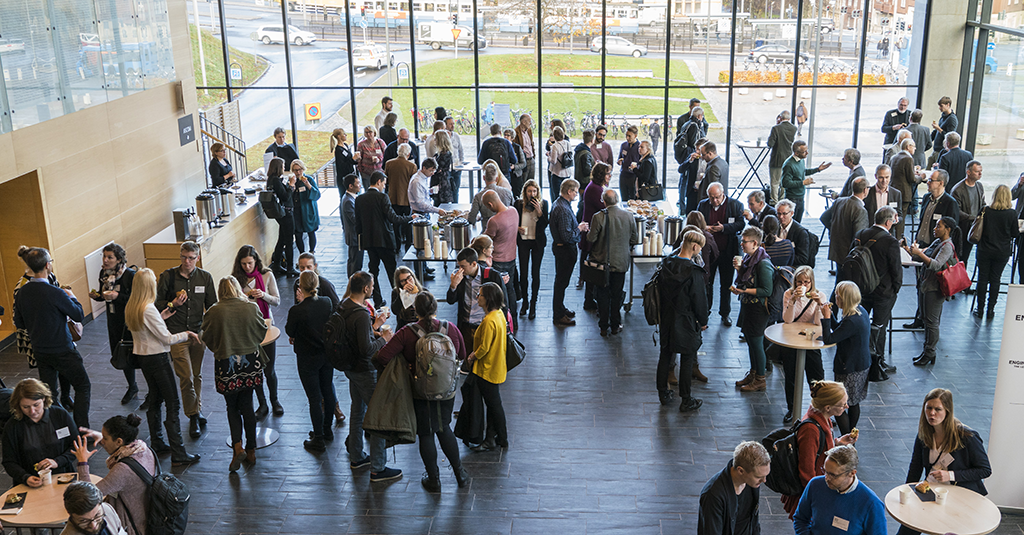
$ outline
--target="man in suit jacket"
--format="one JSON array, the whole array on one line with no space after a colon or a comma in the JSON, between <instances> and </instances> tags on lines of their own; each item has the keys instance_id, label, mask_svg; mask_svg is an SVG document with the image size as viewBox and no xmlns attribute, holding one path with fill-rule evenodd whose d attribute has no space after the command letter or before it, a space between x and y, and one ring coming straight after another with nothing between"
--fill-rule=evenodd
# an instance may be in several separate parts
<instances>
[{"instance_id":1,"label":"man in suit jacket","mask_svg":"<svg viewBox=\"0 0 1024 535\"><path fill-rule=\"evenodd\" d=\"M901 129L910 124L909 100L905 97L900 97L897 108L887 111L884 117L881 132L886 135L883 144L887 145L894 144L896 133Z\"/></svg>"},{"instance_id":2,"label":"man in suit jacket","mask_svg":"<svg viewBox=\"0 0 1024 535\"><path fill-rule=\"evenodd\" d=\"M377 282L374 286L373 295L375 307L379 308L386 303L381 296L383 281L379 276L380 264L382 260L385 266L388 284L393 284L394 272L397 267L395 247L394 225L411 222L412 216L400 216L394 212L389 197L384 192L388 177L380 171L375 171L370 178L371 183L365 192L355 199L356 228L359 238L360 248L368 253L370 272Z\"/></svg>"},{"instance_id":3,"label":"man in suit jacket","mask_svg":"<svg viewBox=\"0 0 1024 535\"><path fill-rule=\"evenodd\" d=\"M792 147L798 128L791 122L790 111L784 110L777 118L776 125L772 127L766 145L771 148L769 159L769 167L771 194L771 202L775 205L780 199L780 188L783 163L792 155Z\"/></svg>"},{"instance_id":4,"label":"man in suit jacket","mask_svg":"<svg viewBox=\"0 0 1024 535\"><path fill-rule=\"evenodd\" d=\"M900 214L907 214L921 178L916 170L913 155L916 149L916 145L912 139L902 141L902 150L889 163L891 170L891 188L900 191L901 199ZM897 238L902 230L902 221L898 229Z\"/></svg>"},{"instance_id":5,"label":"man in suit jacket","mask_svg":"<svg viewBox=\"0 0 1024 535\"><path fill-rule=\"evenodd\" d=\"M814 268L814 259L811 253L811 244L812 236L809 231L793 218L796 206L790 199L783 199L776 205L777 215L780 222L780 238L788 239L793 243L795 251L795 266L809 265Z\"/></svg>"},{"instance_id":6,"label":"man in suit jacket","mask_svg":"<svg viewBox=\"0 0 1024 535\"><path fill-rule=\"evenodd\" d=\"M729 164L718 155L716 144L708 140L701 148L701 156L706 163L706 168L705 173L698 189L699 201L707 198L707 188L712 183L718 183L722 185L724 193L728 195Z\"/></svg>"},{"instance_id":7,"label":"man in suit jacket","mask_svg":"<svg viewBox=\"0 0 1024 535\"><path fill-rule=\"evenodd\" d=\"M897 219L897 211L891 206L882 206L873 215L874 225L858 232L853 242L853 246L863 245L869 247L879 279L878 285L872 292L862 292L862 305L871 315L871 336L869 340L869 346L872 358L878 360L885 373L895 373L897 367L885 363L884 355L886 331L897 296L902 286L903 271L899 241L890 234Z\"/></svg>"},{"instance_id":8,"label":"man in suit jacket","mask_svg":"<svg viewBox=\"0 0 1024 535\"><path fill-rule=\"evenodd\" d=\"M386 146L383 157L385 164L389 161L398 157L398 147L402 144L408 144L410 148L410 154L407 159L411 160L417 166L420 161L419 146L415 143L410 142L410 134L407 129L403 128L398 131L398 138Z\"/></svg>"},{"instance_id":9,"label":"man in suit jacket","mask_svg":"<svg viewBox=\"0 0 1024 535\"><path fill-rule=\"evenodd\" d=\"M854 195L840 198L833 206L833 220L830 230L829 257L840 268L850 251L853 239L856 234L869 226L869 219L864 204L864 199L867 195L867 178L859 177L853 181L852 191Z\"/></svg>"},{"instance_id":10,"label":"man in suit jacket","mask_svg":"<svg viewBox=\"0 0 1024 535\"><path fill-rule=\"evenodd\" d=\"M906 139L913 139L913 133L908 129L901 129L897 134L894 143L886 148L883 154L883 158L882 163L886 163L891 165L892 158L902 150L902 142Z\"/></svg>"},{"instance_id":11,"label":"man in suit jacket","mask_svg":"<svg viewBox=\"0 0 1024 535\"><path fill-rule=\"evenodd\" d=\"M412 213L408 194L409 186L412 177L418 170L417 165L410 160L412 144L407 143L398 146L398 157L386 162L383 169L388 178L388 184L387 193L395 213L401 216L406 216ZM400 255L412 245L411 224L399 224L395 226L396 238L396 253Z\"/></svg>"},{"instance_id":12,"label":"man in suit jacket","mask_svg":"<svg viewBox=\"0 0 1024 535\"><path fill-rule=\"evenodd\" d=\"M355 202L360 193L361 187L360 177L356 172L343 178L344 192L342 196L341 216L343 227L345 244L348 250L347 273L349 277L362 269L363 261L363 252L360 248L357 229L355 206Z\"/></svg>"},{"instance_id":13,"label":"man in suit jacket","mask_svg":"<svg viewBox=\"0 0 1024 535\"><path fill-rule=\"evenodd\" d=\"M591 256L594 260L609 263L609 283L605 286L598 286L596 289L601 335L617 334L622 331L621 313L625 276L631 265L630 253L631 247L642 242L632 214L621 207L619 203L619 195L614 188L606 188L601 196L607 208L593 216L587 238L592 245Z\"/></svg>"},{"instance_id":14,"label":"man in suit jacket","mask_svg":"<svg viewBox=\"0 0 1024 535\"><path fill-rule=\"evenodd\" d=\"M950 191L961 181L966 177L966 165L973 159L973 155L969 152L960 148L961 139L959 134L955 132L951 132L946 135L944 144L946 149L939 157L937 161L938 168L946 171L949 176L948 186L946 189Z\"/></svg>"},{"instance_id":15,"label":"man in suit jacket","mask_svg":"<svg viewBox=\"0 0 1024 535\"><path fill-rule=\"evenodd\" d=\"M960 259L966 264L972 250L972 245L967 239L971 228L978 216L986 206L984 187L980 181L982 174L982 164L976 160L972 160L967 165L966 178L950 190L950 195L959 203L959 214L958 219L961 232L961 248L958 252ZM968 289L968 293L974 290Z\"/></svg>"},{"instance_id":16,"label":"man in suit jacket","mask_svg":"<svg viewBox=\"0 0 1024 535\"><path fill-rule=\"evenodd\" d=\"M713 289L716 272L720 277L720 300L719 311L723 324L730 327L732 323L730 317L732 296L729 289L732 284L734 269L732 265L732 258L739 254L738 234L744 227L743 206L741 202L725 195L723 185L713 182L708 188L708 198L698 203L697 209L704 217L707 224L707 229L711 232L719 250L719 254L713 265L707 266L708 276L708 302L709 310L713 303Z\"/></svg>"},{"instance_id":17,"label":"man in suit jacket","mask_svg":"<svg viewBox=\"0 0 1024 535\"><path fill-rule=\"evenodd\" d=\"M890 187L891 170L888 165L882 164L876 167L875 174L876 184L869 188L867 196L864 201L866 210L870 219L882 207L889 206L896 210L896 223L889 228L894 231L894 237L898 240L903 239L904 223L904 214L900 210L902 206L902 195L900 191Z\"/></svg>"},{"instance_id":18,"label":"man in suit jacket","mask_svg":"<svg viewBox=\"0 0 1024 535\"><path fill-rule=\"evenodd\" d=\"M777 217L776 209L766 203L763 190L753 190L747 197L747 202L748 210L744 210L744 217L750 226L755 226L760 228L765 218L770 215Z\"/></svg>"},{"instance_id":19,"label":"man in suit jacket","mask_svg":"<svg viewBox=\"0 0 1024 535\"><path fill-rule=\"evenodd\" d=\"M852 194L852 184L855 178L867 176L860 163L861 157L860 151L854 148L849 148L844 152L843 165L851 170L847 180L839 193L839 197L848 197Z\"/></svg>"},{"instance_id":20,"label":"man in suit jacket","mask_svg":"<svg viewBox=\"0 0 1024 535\"><path fill-rule=\"evenodd\" d=\"M932 144L931 133L927 128L920 124L923 117L923 112L919 109L915 109L911 115L911 124L906 128L909 130L917 148L914 154L915 165L921 166L922 168L926 167L927 157L927 151L932 149Z\"/></svg>"},{"instance_id":21,"label":"man in suit jacket","mask_svg":"<svg viewBox=\"0 0 1024 535\"><path fill-rule=\"evenodd\" d=\"M677 119L676 128L677 126L677 131L676 136L678 137L683 130L683 125L687 122L691 120L691 113L694 108L700 106L701 102L700 98L691 98L688 105L688 112L680 115ZM708 125L707 121L702 118L702 130L707 133Z\"/></svg>"},{"instance_id":22,"label":"man in suit jacket","mask_svg":"<svg viewBox=\"0 0 1024 535\"><path fill-rule=\"evenodd\" d=\"M945 186L950 178L943 169L937 169L931 172L928 182L929 192L922 197L921 222L916 239L919 247L924 248L930 245L935 238L933 234L934 224L943 217L948 216L955 220L959 220L960 207L956 200L946 192Z\"/></svg>"}]
</instances>

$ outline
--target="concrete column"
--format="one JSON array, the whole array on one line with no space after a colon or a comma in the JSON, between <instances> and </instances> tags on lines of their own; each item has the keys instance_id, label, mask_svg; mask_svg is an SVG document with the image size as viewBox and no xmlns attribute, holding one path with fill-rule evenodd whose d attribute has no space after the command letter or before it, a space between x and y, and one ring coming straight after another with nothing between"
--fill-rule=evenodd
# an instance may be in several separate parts
<instances>
[{"instance_id":1,"label":"concrete column","mask_svg":"<svg viewBox=\"0 0 1024 535\"><path fill-rule=\"evenodd\" d=\"M930 124L939 117L937 102L943 96L948 96L954 100L953 105L954 109L963 103L957 102L957 97L960 87L960 76L964 50L964 43L968 6L970 2L963 0L924 0L930 5L930 9L926 9L926 2L918 1L915 6L912 33L915 40L912 46L920 46L925 26L925 21L930 10L924 74L919 89L912 89L907 93L913 107L920 97L920 106L924 113L922 124ZM910 84L918 84L920 58L917 54L909 66ZM962 134L964 117L958 115L961 124L960 129Z\"/></svg>"}]
</instances>

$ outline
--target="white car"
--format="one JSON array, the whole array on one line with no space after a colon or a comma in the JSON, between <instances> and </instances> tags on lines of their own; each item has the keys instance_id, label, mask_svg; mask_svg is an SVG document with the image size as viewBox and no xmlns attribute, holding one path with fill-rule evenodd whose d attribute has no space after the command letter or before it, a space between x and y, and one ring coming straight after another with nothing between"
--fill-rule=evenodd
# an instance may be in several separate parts
<instances>
[{"instance_id":1,"label":"white car","mask_svg":"<svg viewBox=\"0 0 1024 535\"><path fill-rule=\"evenodd\" d=\"M257 39L268 45L274 43L284 43L285 39L284 31L282 26L262 26L255 32ZM288 37L293 44L300 46L313 43L317 39L314 33L301 30L296 27L288 25Z\"/></svg>"},{"instance_id":2,"label":"white car","mask_svg":"<svg viewBox=\"0 0 1024 535\"><path fill-rule=\"evenodd\" d=\"M637 58L647 55L648 49L642 45L635 44L623 38L615 36L605 36L607 55L630 55ZM602 37L597 37L592 40L590 47L591 52L600 53L602 50Z\"/></svg>"},{"instance_id":3,"label":"white car","mask_svg":"<svg viewBox=\"0 0 1024 535\"><path fill-rule=\"evenodd\" d=\"M25 44L23 40L19 39L0 39L0 53L5 53L25 50Z\"/></svg>"},{"instance_id":4,"label":"white car","mask_svg":"<svg viewBox=\"0 0 1024 535\"><path fill-rule=\"evenodd\" d=\"M355 47L352 54L354 68L364 67L365 68L375 68L379 70L387 66L393 66L395 61L393 54L388 60L386 48L384 46L376 44L371 44L362 46Z\"/></svg>"}]
</instances>

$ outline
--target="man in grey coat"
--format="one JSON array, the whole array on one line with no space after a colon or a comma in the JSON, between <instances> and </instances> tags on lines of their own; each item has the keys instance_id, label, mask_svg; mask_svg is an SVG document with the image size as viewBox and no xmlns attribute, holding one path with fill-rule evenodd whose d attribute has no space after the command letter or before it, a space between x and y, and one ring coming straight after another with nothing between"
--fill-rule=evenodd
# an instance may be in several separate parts
<instances>
[{"instance_id":1,"label":"man in grey coat","mask_svg":"<svg viewBox=\"0 0 1024 535\"><path fill-rule=\"evenodd\" d=\"M836 201L832 211L833 216L830 230L829 259L835 262L840 267L849 253L854 236L860 231L868 227L869 223L868 215L865 207L864 200L867 195L868 183L866 177L859 177L853 181L852 188L853 195L847 197L843 197Z\"/></svg>"},{"instance_id":2,"label":"man in grey coat","mask_svg":"<svg viewBox=\"0 0 1024 535\"><path fill-rule=\"evenodd\" d=\"M847 180L844 185L838 197L847 197L852 195L852 183L858 177L865 177L865 172L860 163L861 158L861 154L859 150L855 148L849 148L844 151L843 165L851 170Z\"/></svg>"},{"instance_id":3,"label":"man in grey coat","mask_svg":"<svg viewBox=\"0 0 1024 535\"><path fill-rule=\"evenodd\" d=\"M609 264L609 285L597 287L597 296L600 328L602 336L608 336L610 328L613 335L622 332L621 309L623 302L623 288L626 274L629 270L631 262L630 255L630 248L642 242L632 214L621 207L617 190L608 187L601 196L607 208L593 216L587 238L592 244L591 256L595 261Z\"/></svg>"},{"instance_id":4,"label":"man in grey coat","mask_svg":"<svg viewBox=\"0 0 1024 535\"><path fill-rule=\"evenodd\" d=\"M932 148L931 133L928 128L920 124L923 117L923 112L919 109L915 109L911 115L911 123L906 129L910 131L916 146L916 150L914 154L914 164L923 168L926 168L927 156L926 152Z\"/></svg>"},{"instance_id":5,"label":"man in grey coat","mask_svg":"<svg viewBox=\"0 0 1024 535\"><path fill-rule=\"evenodd\" d=\"M767 143L771 150L769 158L769 170L771 189L771 201L773 205L780 199L780 188L783 163L792 155L792 146L796 136L797 128L790 120L790 113L787 109L778 115L776 125L772 127Z\"/></svg>"},{"instance_id":6,"label":"man in grey coat","mask_svg":"<svg viewBox=\"0 0 1024 535\"><path fill-rule=\"evenodd\" d=\"M358 174L354 173L343 178L344 192L342 196L341 214L343 226L345 244L348 248L347 273L349 277L362 269L364 254L358 243L358 234L356 230L355 199L360 194L361 182Z\"/></svg>"},{"instance_id":7,"label":"man in grey coat","mask_svg":"<svg viewBox=\"0 0 1024 535\"><path fill-rule=\"evenodd\" d=\"M713 183L720 183L723 187L723 193L728 195L729 164L722 158L718 155L716 146L714 142L709 141L701 146L702 157L706 163L706 167L704 175L700 182L698 192L699 196L698 201L706 199L708 196L707 188Z\"/></svg>"}]
</instances>

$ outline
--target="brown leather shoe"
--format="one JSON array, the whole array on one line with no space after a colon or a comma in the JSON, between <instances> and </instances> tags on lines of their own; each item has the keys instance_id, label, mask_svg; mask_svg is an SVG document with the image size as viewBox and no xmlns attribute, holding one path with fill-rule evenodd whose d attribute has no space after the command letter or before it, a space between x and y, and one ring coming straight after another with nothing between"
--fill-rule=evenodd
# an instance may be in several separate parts
<instances>
[{"instance_id":1,"label":"brown leather shoe","mask_svg":"<svg viewBox=\"0 0 1024 535\"><path fill-rule=\"evenodd\" d=\"M708 383L708 378L703 374L702 374L697 363L695 361L692 370L692 379L704 383Z\"/></svg>"},{"instance_id":2,"label":"brown leather shoe","mask_svg":"<svg viewBox=\"0 0 1024 535\"><path fill-rule=\"evenodd\" d=\"M253 447L253 449L245 449L245 462L251 466L256 464L256 451Z\"/></svg>"},{"instance_id":3,"label":"brown leather shoe","mask_svg":"<svg viewBox=\"0 0 1024 535\"><path fill-rule=\"evenodd\" d=\"M741 392L762 392L766 390L766 383L765 376L761 375L756 375L753 381L748 384L743 386L740 388Z\"/></svg>"},{"instance_id":4,"label":"brown leather shoe","mask_svg":"<svg viewBox=\"0 0 1024 535\"><path fill-rule=\"evenodd\" d=\"M743 387L748 385L753 382L756 376L752 370L747 372L743 379L735 382L736 387Z\"/></svg>"},{"instance_id":5,"label":"brown leather shoe","mask_svg":"<svg viewBox=\"0 0 1024 535\"><path fill-rule=\"evenodd\" d=\"M246 453L242 446L243 445L239 442L233 444L233 456L229 468L229 472L236 472L241 466L242 460L246 457Z\"/></svg>"},{"instance_id":6,"label":"brown leather shoe","mask_svg":"<svg viewBox=\"0 0 1024 535\"><path fill-rule=\"evenodd\" d=\"M670 372L668 380L669 385L676 386L678 385L678 379L676 375L675 368L673 368Z\"/></svg>"}]
</instances>

